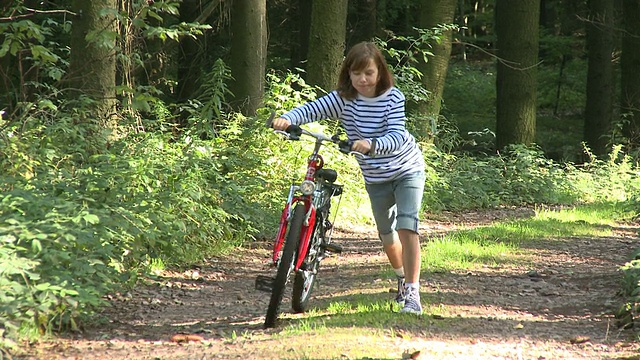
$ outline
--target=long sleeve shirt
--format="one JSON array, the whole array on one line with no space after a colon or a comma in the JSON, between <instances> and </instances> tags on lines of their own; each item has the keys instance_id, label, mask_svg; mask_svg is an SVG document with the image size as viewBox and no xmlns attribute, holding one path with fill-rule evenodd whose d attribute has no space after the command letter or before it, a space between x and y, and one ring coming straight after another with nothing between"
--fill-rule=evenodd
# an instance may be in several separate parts
<instances>
[{"instance_id":1,"label":"long sleeve shirt","mask_svg":"<svg viewBox=\"0 0 640 360\"><path fill-rule=\"evenodd\" d=\"M341 97L336 90L326 95L303 105L281 116L295 125L299 125L328 118L340 119L349 140L355 141L361 139L376 140L375 153L373 157L357 157L360 166L366 183L382 183L399 178L407 174L423 170L425 165L423 156L414 137L405 128L405 97L398 88L393 87L379 96L370 98L359 95L356 99L348 100Z\"/></svg>"}]
</instances>

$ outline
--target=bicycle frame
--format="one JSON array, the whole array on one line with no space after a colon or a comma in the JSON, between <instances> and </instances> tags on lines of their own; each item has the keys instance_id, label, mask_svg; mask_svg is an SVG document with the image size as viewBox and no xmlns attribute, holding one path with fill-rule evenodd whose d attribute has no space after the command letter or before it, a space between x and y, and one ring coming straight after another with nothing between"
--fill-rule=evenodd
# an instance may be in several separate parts
<instances>
[{"instance_id":1,"label":"bicycle frame","mask_svg":"<svg viewBox=\"0 0 640 360\"><path fill-rule=\"evenodd\" d=\"M278 265L279 255L285 240L286 233L291 216L291 211L297 203L302 202L305 204L306 215L299 241L298 252L297 257L294 263L294 271L299 271L308 250L310 239L314 229L316 220L316 210L313 204L313 194L307 195L294 195L299 186L293 183L290 188L286 205L282 212L278 232L277 234L272 257L274 265ZM316 142L315 148L308 160L306 175L304 180L315 181L314 176L317 170L321 169L324 163L323 159L318 152L322 142Z\"/></svg>"}]
</instances>

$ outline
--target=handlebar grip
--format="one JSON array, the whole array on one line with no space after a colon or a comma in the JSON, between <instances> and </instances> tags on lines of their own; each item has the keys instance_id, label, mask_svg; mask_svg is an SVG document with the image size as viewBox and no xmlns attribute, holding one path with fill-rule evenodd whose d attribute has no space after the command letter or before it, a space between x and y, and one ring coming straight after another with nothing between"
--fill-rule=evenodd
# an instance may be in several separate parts
<instances>
[{"instance_id":1,"label":"handlebar grip","mask_svg":"<svg viewBox=\"0 0 640 360\"><path fill-rule=\"evenodd\" d=\"M285 131L289 134L289 139L292 140L299 140L301 135L302 135L302 128L297 125L289 125Z\"/></svg>"},{"instance_id":2,"label":"handlebar grip","mask_svg":"<svg viewBox=\"0 0 640 360\"><path fill-rule=\"evenodd\" d=\"M353 145L353 141L347 140L340 140L338 144L339 149L342 153L349 154L350 154L352 145Z\"/></svg>"}]
</instances>

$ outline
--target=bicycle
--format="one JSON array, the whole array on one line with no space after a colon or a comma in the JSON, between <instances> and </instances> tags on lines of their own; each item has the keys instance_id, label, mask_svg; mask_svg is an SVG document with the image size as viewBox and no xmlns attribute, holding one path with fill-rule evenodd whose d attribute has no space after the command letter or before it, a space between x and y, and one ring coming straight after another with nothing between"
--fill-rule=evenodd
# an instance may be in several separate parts
<instances>
[{"instance_id":1,"label":"bicycle","mask_svg":"<svg viewBox=\"0 0 640 360\"><path fill-rule=\"evenodd\" d=\"M329 142L337 145L340 151L346 154L360 154L351 150L352 142L339 139L337 135L330 137L323 134L309 131L293 124L284 131L274 130L292 140L299 140L304 135L315 139L315 146L307 161L306 173L302 182L292 181L284 208L281 215L279 227L273 247L272 264L276 269L276 277L258 275L255 283L256 289L270 292L271 296L264 324L265 328L274 327L278 318L278 311L292 273L294 273L292 296L292 310L297 313L306 312L311 293L316 280L320 264L327 253L342 253L342 247L331 243L333 225L329 218L331 210L331 198L336 197L340 199L343 192L343 186L335 183L338 174L334 169L324 168L324 159L319 153L323 144ZM266 127L271 128L274 113L266 122Z\"/></svg>"}]
</instances>

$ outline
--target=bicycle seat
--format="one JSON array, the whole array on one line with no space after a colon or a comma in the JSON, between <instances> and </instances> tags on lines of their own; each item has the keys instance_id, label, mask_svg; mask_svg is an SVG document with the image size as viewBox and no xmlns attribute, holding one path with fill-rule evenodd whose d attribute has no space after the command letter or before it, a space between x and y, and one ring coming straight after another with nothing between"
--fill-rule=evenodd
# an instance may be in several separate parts
<instances>
[{"instance_id":1,"label":"bicycle seat","mask_svg":"<svg viewBox=\"0 0 640 360\"><path fill-rule=\"evenodd\" d=\"M322 179L330 183L334 183L336 181L337 177L337 173L335 170L331 169L326 169L325 168L318 170L316 173L316 177L320 179Z\"/></svg>"}]
</instances>

